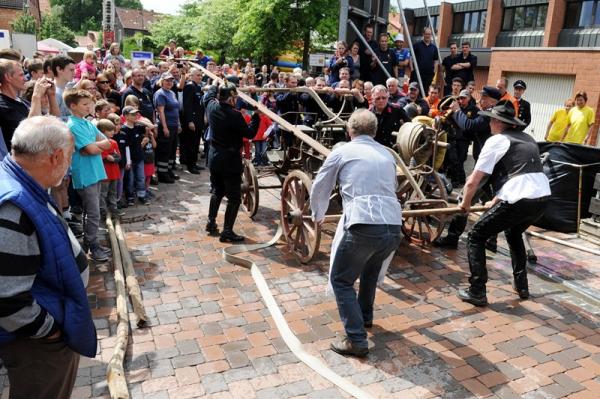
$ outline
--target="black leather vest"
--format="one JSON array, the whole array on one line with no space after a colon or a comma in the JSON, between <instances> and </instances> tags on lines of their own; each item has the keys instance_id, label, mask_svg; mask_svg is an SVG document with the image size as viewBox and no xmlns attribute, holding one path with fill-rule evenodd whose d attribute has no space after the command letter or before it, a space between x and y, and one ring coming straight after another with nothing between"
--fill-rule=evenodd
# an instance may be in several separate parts
<instances>
[{"instance_id":1,"label":"black leather vest","mask_svg":"<svg viewBox=\"0 0 600 399\"><path fill-rule=\"evenodd\" d=\"M492 174L490 180L495 192L498 192L507 181L517 176L532 173L538 173L543 172L542 164L540 158L538 145L533 137L520 131L514 130L509 130L500 133L510 140L510 146L507 152L498 162L495 166Z\"/></svg>"}]
</instances>

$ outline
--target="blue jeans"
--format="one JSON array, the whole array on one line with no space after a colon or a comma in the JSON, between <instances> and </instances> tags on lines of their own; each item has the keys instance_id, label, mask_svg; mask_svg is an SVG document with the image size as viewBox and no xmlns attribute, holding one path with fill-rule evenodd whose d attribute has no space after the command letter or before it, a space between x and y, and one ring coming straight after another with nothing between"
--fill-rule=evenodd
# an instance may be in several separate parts
<instances>
[{"instance_id":1,"label":"blue jeans","mask_svg":"<svg viewBox=\"0 0 600 399\"><path fill-rule=\"evenodd\" d=\"M144 161L143 160L136 162L132 162L130 172L128 183L128 194L132 197L137 196L137 198L144 198L146 194L145 180L144 167Z\"/></svg>"},{"instance_id":2,"label":"blue jeans","mask_svg":"<svg viewBox=\"0 0 600 399\"><path fill-rule=\"evenodd\" d=\"M331 273L331 281L339 311L347 336L354 345L361 347L367 347L367 334L363 323L373 321L373 306L378 276L383 262L398 246L401 240L401 225L379 225L357 224L347 229L344 234L334 257ZM354 283L360 276L360 283L358 297L354 289Z\"/></svg>"},{"instance_id":3,"label":"blue jeans","mask_svg":"<svg viewBox=\"0 0 600 399\"><path fill-rule=\"evenodd\" d=\"M254 141L255 151L255 155L254 164L257 165L268 165L268 161L266 157L267 144L268 144L266 140L261 140L263 141Z\"/></svg>"}]
</instances>

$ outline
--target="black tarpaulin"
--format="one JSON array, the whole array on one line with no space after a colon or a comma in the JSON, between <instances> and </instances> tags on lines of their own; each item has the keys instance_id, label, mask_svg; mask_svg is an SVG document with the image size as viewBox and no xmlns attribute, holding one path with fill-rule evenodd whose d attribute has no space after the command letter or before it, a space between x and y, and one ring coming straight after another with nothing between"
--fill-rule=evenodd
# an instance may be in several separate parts
<instances>
[{"instance_id":1,"label":"black tarpaulin","mask_svg":"<svg viewBox=\"0 0 600 399\"><path fill-rule=\"evenodd\" d=\"M548 154L543 164L544 173L550 181L551 195L547 208L543 216L534 225L549 230L568 233L577 231L577 214L580 168L565 163L583 166L582 182L581 219L591 216L588 210L594 192L593 187L595 175L600 171L600 149L576 144L560 144L543 142L537 144L544 159L544 153Z\"/></svg>"}]
</instances>

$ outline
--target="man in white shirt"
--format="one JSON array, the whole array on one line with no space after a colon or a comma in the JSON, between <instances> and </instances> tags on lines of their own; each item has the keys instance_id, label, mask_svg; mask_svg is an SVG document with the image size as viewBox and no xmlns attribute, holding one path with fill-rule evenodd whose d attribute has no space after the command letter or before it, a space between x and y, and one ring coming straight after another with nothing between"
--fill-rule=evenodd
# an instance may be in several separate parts
<instances>
[{"instance_id":1,"label":"man in white shirt","mask_svg":"<svg viewBox=\"0 0 600 399\"><path fill-rule=\"evenodd\" d=\"M481 181L488 176L496 194L488 204L491 208L483 214L470 231L468 241L468 257L471 274L469 278L470 288L458 291L458 297L464 301L479 306L487 306L486 288L487 278L485 243L490 236L504 231L510 249L514 281L513 287L521 299L527 299L529 294L526 265L526 252L522 237L523 232L542 215L546 207L547 199L551 194L548 180L543 171L537 144L532 137L517 129L525 124L515 117L515 109L509 100L500 102L489 111L479 112L490 118L491 137L485 142L473 171L466 182L462 201L459 205L465 212L469 211L472 199Z\"/></svg>"},{"instance_id":2,"label":"man in white shirt","mask_svg":"<svg viewBox=\"0 0 600 399\"><path fill-rule=\"evenodd\" d=\"M401 239L401 208L395 193L396 181L396 164L389 150L374 140L377 129L377 117L365 108L354 112L348 121L348 131L352 141L332 151L323 164L312 186L311 197L312 216L317 223L322 223L328 207L331 193L337 182L343 201L344 212L338 226L331 248L330 280L347 337L331 344L331 349L340 354L361 357L368 356L367 329L373 324L373 306L378 278L383 265L388 265ZM353 286L360 276L358 298Z\"/></svg>"}]
</instances>

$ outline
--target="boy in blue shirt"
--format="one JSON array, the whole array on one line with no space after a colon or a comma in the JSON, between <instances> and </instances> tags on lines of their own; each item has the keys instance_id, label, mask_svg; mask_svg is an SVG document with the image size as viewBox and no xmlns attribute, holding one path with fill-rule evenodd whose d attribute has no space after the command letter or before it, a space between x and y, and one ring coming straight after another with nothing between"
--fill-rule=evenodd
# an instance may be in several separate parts
<instances>
[{"instance_id":1,"label":"boy in blue shirt","mask_svg":"<svg viewBox=\"0 0 600 399\"><path fill-rule=\"evenodd\" d=\"M89 247L91 257L94 261L103 262L109 259L107 255L109 250L100 246L97 236L100 218L100 208L99 204L102 180L106 179L106 175L101 157L101 153L106 150L110 150L111 145L109 140L90 122L84 118L94 110L94 100L89 92L78 89L65 92L63 97L66 105L69 109L71 114L68 119L67 124L74 138L75 149L71 165L73 186L81 197L83 207L86 217L84 224L84 248Z\"/></svg>"}]
</instances>

